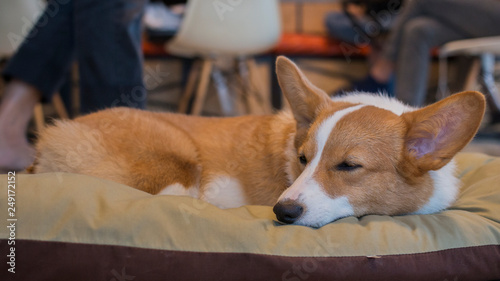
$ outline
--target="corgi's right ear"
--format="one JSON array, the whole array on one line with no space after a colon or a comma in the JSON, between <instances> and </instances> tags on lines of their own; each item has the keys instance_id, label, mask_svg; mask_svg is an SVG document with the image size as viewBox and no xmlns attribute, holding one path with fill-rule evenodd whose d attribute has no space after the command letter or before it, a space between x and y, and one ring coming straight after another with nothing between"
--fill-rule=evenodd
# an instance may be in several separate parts
<instances>
[{"instance_id":1,"label":"corgi's right ear","mask_svg":"<svg viewBox=\"0 0 500 281\"><path fill-rule=\"evenodd\" d=\"M312 84L292 61L283 56L278 56L276 64L276 71L279 83L284 95L290 104L292 112L297 122L298 129L299 128L309 127L316 117L320 109L327 104L332 102L328 95L323 91Z\"/></svg>"},{"instance_id":2,"label":"corgi's right ear","mask_svg":"<svg viewBox=\"0 0 500 281\"><path fill-rule=\"evenodd\" d=\"M473 91L469 91L452 95L438 102L415 111L408 112L401 115L407 126L407 132L405 138L405 149L403 155L403 170L410 172L414 175L420 175L430 170L438 170L448 163L459 151L469 143L476 133L481 123L485 110L486 103L483 94Z\"/></svg>"}]
</instances>

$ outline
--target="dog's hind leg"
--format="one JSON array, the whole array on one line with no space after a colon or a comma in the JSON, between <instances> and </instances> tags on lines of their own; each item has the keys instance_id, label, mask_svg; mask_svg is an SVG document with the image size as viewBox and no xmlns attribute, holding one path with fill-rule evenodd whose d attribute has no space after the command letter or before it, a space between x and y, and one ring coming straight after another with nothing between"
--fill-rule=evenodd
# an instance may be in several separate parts
<instances>
[{"instance_id":1,"label":"dog's hind leg","mask_svg":"<svg viewBox=\"0 0 500 281\"><path fill-rule=\"evenodd\" d=\"M98 118L79 119L78 121L57 121L54 126L47 127L40 135L37 145L37 156L34 173L53 172L64 172L84 174L114 181L154 194L158 193L171 185L184 186L186 189L190 187L198 187L201 171L198 158L197 148L189 136L179 128L167 122L160 122L144 120L139 117L134 120L133 116L125 120L115 119L112 127L103 129L98 126Z\"/></svg>"},{"instance_id":2,"label":"dog's hind leg","mask_svg":"<svg viewBox=\"0 0 500 281\"><path fill-rule=\"evenodd\" d=\"M132 165L130 179L132 182L130 185L153 194L174 195L184 195L198 198L198 193L201 170L201 167L196 160L188 155L182 155L182 153L172 153L167 152L163 153L157 153L150 155L148 161L152 165L143 165L144 163L137 162Z\"/></svg>"}]
</instances>

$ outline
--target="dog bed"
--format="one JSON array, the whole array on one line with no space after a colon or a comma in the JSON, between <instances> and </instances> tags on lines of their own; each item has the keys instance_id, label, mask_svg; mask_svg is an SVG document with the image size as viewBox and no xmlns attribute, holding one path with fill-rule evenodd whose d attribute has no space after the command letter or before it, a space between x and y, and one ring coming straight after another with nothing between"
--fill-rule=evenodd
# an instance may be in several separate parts
<instances>
[{"instance_id":1,"label":"dog bed","mask_svg":"<svg viewBox=\"0 0 500 281\"><path fill-rule=\"evenodd\" d=\"M0 227L1 280L488 280L500 278L500 159L480 154L462 154L458 155L459 176L464 183L458 199L450 209L434 215L383 216L347 217L318 229L277 223L270 206L252 206L223 210L202 201L186 197L154 196L120 184L82 175L58 173L31 175L17 174L15 178L15 215L8 217L8 175L0 175L0 203L3 224L15 223L15 228ZM12 253L16 273L11 273L6 268L12 267Z\"/></svg>"}]
</instances>

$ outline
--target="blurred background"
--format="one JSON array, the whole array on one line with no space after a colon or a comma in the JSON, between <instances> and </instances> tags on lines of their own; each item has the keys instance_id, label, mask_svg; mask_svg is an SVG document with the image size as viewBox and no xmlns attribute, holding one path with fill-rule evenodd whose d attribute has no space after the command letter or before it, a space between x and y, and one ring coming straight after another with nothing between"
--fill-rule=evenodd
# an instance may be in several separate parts
<instances>
[{"instance_id":1,"label":"blurred background","mask_svg":"<svg viewBox=\"0 0 500 281\"><path fill-rule=\"evenodd\" d=\"M387 43L395 40L390 33L397 33L402 20L397 20L410 12L402 10L413 1L269 0L190 0L186 1L144 1L141 17L140 39L137 43L142 70L143 84L129 90L130 100L145 99L146 110L163 111L212 116L233 116L245 114L265 114L274 112L285 106L274 72L276 56L285 55L294 60L314 84L332 96L351 90L366 90L363 86L398 96L398 68L383 83L373 82L371 73L387 52ZM422 100L418 106L434 102L449 94L464 90L479 90L487 95L489 105L483 126L475 140L466 150L500 156L500 100L496 85L500 82L500 42L500 34L457 35L425 50L426 56L418 59L429 63L425 67ZM5 71L25 37L32 37L32 28L44 28L42 20L45 15L48 22L64 9L64 5L73 5L73 1L3 0L0 4L0 68ZM81 97L87 94L82 92L81 58L73 60L50 100L44 100L35 107L33 121L30 121L29 130L31 138L39 127L55 118L73 118L81 114ZM0 95L4 93L10 77L0 83ZM408 39L408 27L401 32L404 41ZM434 5L431 1L420 1L423 7ZM421 36L442 36L429 31ZM455 13L451 7L438 13ZM51 65L47 62L44 71L51 72ZM98 1L89 1L90 5L100 5ZM87 21L94 21L91 14L86 16ZM106 32L95 27L92 32ZM53 36L51 40L57 41L59 36ZM100 75L106 80L106 71ZM77 10L71 13L78 18ZM397 49L400 58L403 51ZM411 53L422 50L407 50ZM367 76L371 84L366 85ZM400 43L394 48L402 48Z\"/></svg>"}]
</instances>

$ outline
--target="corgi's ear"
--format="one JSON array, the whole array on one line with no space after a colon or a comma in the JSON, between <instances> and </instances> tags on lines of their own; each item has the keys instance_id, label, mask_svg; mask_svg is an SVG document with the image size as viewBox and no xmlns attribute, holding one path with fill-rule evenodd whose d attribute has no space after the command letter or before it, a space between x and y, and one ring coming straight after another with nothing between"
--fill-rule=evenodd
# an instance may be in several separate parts
<instances>
[{"instance_id":1,"label":"corgi's ear","mask_svg":"<svg viewBox=\"0 0 500 281\"><path fill-rule=\"evenodd\" d=\"M319 109L327 103L332 102L328 95L323 91L312 84L292 61L283 56L278 56L276 64L276 71L279 83L282 90L291 107L294 116L297 122L297 127L308 127L313 121L315 119Z\"/></svg>"},{"instance_id":2,"label":"corgi's ear","mask_svg":"<svg viewBox=\"0 0 500 281\"><path fill-rule=\"evenodd\" d=\"M405 150L403 153L405 166L410 166L413 174L422 174L430 170L435 170L439 169L448 163L453 157L458 152L468 144L474 136L479 127L485 111L485 98L480 92L469 91L456 94L431 105L415 111L406 113L402 115L403 119L406 123L408 129L405 138Z\"/></svg>"}]
</instances>

